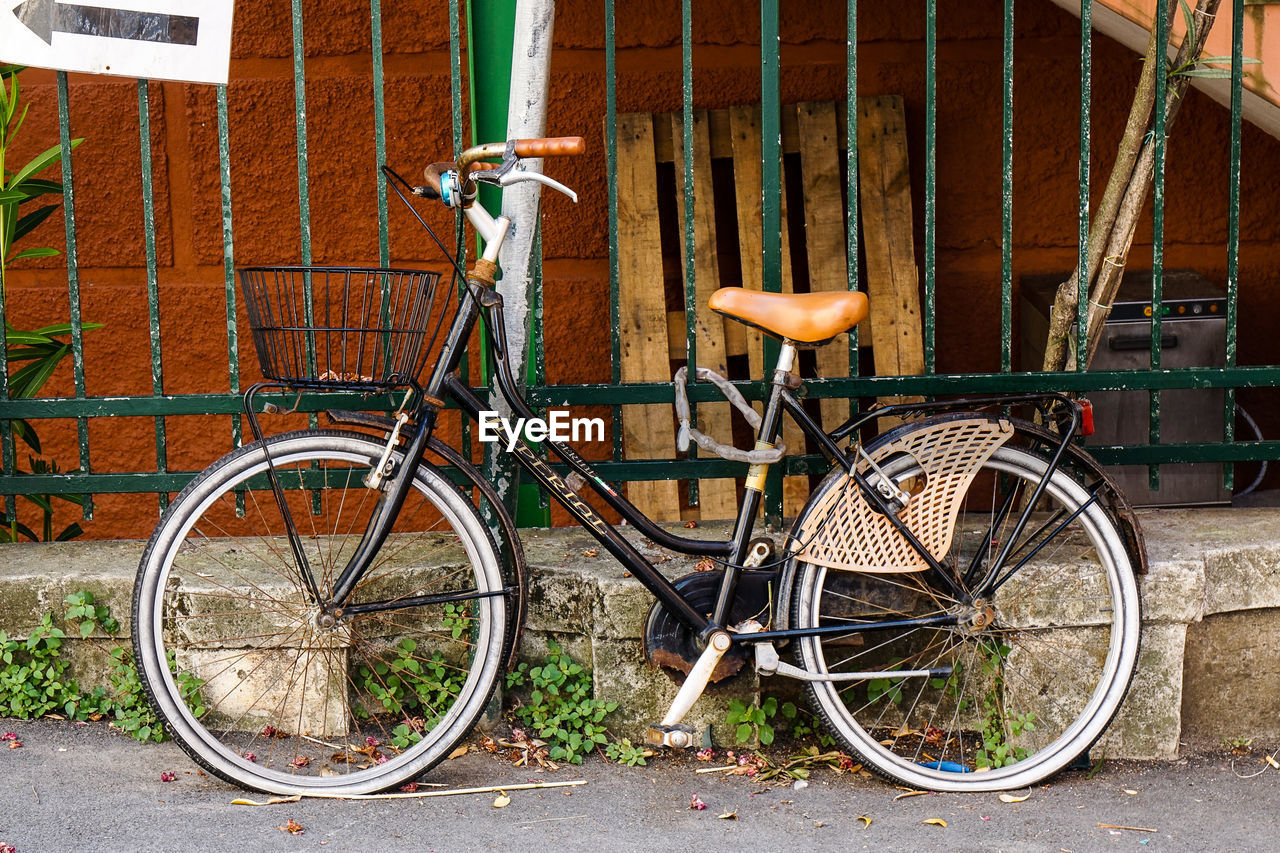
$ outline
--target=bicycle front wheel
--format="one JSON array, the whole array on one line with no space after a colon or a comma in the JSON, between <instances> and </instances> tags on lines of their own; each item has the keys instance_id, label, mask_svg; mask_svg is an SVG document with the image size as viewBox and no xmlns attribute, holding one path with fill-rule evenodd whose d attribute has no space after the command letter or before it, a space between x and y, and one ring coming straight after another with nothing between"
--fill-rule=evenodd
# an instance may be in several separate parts
<instances>
[{"instance_id":1,"label":"bicycle front wheel","mask_svg":"<svg viewBox=\"0 0 1280 853\"><path fill-rule=\"evenodd\" d=\"M336 620L324 617L307 589L268 476L268 451L285 492L305 563L325 599L359 542L382 493L363 484L384 446L362 435L336 431L288 433L246 446L221 459L189 485L170 506L144 553L134 592L134 646L142 682L168 730L199 764L230 783L274 793L368 793L392 787L417 776L449 753L482 714L496 684L510 637L505 594L498 553L474 507L437 471L423 465L392 533Z\"/></svg>"},{"instance_id":2,"label":"bicycle front wheel","mask_svg":"<svg viewBox=\"0 0 1280 853\"><path fill-rule=\"evenodd\" d=\"M900 625L806 637L795 645L799 665L811 673L849 678L807 684L813 708L842 746L883 775L914 788L947 791L1011 790L1034 784L1066 767L1102 734L1124 699L1136 663L1139 641L1139 598L1132 566L1113 519L1085 489L1062 470L1055 471L997 578L999 586L983 597L974 594L994 558L1002 550L1048 465L1044 459L1023 449L1003 445L992 454L965 493L950 550L941 562L961 592L956 595L930 571L910 573L857 572L806 563L798 566L792 598L792 628L896 622ZM885 465L888 474L901 480L912 477L914 460L904 456ZM929 624L931 617L952 624Z\"/></svg>"}]
</instances>

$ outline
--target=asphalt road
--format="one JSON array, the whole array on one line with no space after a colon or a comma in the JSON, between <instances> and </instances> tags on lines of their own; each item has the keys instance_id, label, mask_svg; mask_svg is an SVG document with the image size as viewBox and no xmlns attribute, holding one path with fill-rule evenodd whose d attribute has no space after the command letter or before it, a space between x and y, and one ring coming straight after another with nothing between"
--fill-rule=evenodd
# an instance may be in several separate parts
<instances>
[{"instance_id":1,"label":"asphalt road","mask_svg":"<svg viewBox=\"0 0 1280 853\"><path fill-rule=\"evenodd\" d=\"M141 745L103 725L4 721L0 727L18 734L22 749L0 749L0 842L19 851L292 851L309 850L394 851L549 850L560 851L747 850L998 851L1260 851L1280 848L1280 770L1265 769L1261 752L1234 758L1214 748L1173 763L1107 763L1091 778L1074 771L1029 791L1023 803L1004 803L994 794L960 795L930 794L894 799L903 792L882 781L820 769L802 789L763 785L743 776L694 773L707 765L688 756L652 759L645 768L625 768L595 760L551 773L529 771L479 751L444 763L423 780L452 788L585 779L577 787L509 792L510 805L494 808L494 793L402 800L347 801L313 800L260 807L230 805L239 796L263 800L202 774L174 744ZM298 836L279 829L291 820L305 828ZM694 793L708 806L704 811L689 808ZM165 770L177 774L173 782L160 781Z\"/></svg>"}]
</instances>

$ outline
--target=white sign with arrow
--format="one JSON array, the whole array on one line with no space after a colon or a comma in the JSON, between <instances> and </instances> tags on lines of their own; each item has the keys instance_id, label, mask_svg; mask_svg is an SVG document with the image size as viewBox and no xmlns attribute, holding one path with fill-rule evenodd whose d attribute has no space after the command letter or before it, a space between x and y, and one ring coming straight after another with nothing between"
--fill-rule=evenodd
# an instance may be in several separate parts
<instances>
[{"instance_id":1,"label":"white sign with arrow","mask_svg":"<svg viewBox=\"0 0 1280 853\"><path fill-rule=\"evenodd\" d=\"M85 2L57 2L53 0L0 0L0 62L71 71L222 84L228 79L233 0L89 0Z\"/></svg>"}]
</instances>

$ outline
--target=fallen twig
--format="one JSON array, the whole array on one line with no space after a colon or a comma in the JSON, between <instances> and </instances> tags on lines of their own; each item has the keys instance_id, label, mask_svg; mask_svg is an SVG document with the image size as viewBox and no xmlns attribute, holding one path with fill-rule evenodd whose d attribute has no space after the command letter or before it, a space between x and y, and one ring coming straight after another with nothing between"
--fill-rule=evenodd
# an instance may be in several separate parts
<instances>
[{"instance_id":1,"label":"fallen twig","mask_svg":"<svg viewBox=\"0 0 1280 853\"><path fill-rule=\"evenodd\" d=\"M585 785L587 780L577 780L564 782L548 782L499 785L469 788L407 793L361 794L343 794L309 793L284 797L272 798L264 803L243 799L233 800L231 804L260 806L288 802L295 802L304 797L309 798L359 800L404 799L433 797L521 790L567 787Z\"/></svg>"},{"instance_id":2,"label":"fallen twig","mask_svg":"<svg viewBox=\"0 0 1280 853\"><path fill-rule=\"evenodd\" d=\"M1157 833L1158 829L1132 826L1106 824L1100 823L1096 825L1101 828L1120 830L1136 831L1140 832Z\"/></svg>"}]
</instances>

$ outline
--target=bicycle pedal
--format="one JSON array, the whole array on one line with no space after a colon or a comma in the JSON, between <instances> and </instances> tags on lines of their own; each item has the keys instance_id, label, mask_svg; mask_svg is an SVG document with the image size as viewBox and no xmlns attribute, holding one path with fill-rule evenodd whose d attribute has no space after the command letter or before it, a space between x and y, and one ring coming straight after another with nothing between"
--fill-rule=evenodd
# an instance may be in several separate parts
<instances>
[{"instance_id":1,"label":"bicycle pedal","mask_svg":"<svg viewBox=\"0 0 1280 853\"><path fill-rule=\"evenodd\" d=\"M679 724L667 726L660 724L651 724L646 732L645 739L647 745L659 747L669 747L681 749L692 747L696 740L696 730L685 724Z\"/></svg>"}]
</instances>

